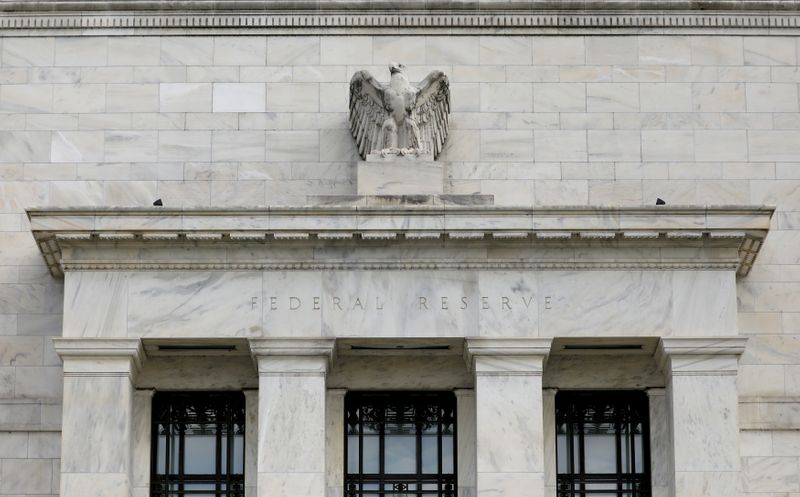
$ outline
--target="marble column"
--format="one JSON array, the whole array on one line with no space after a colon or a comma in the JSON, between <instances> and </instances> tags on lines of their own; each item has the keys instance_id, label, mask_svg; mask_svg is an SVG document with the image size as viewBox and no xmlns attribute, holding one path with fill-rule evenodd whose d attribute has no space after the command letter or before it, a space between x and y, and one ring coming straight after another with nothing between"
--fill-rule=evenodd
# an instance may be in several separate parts
<instances>
[{"instance_id":1,"label":"marble column","mask_svg":"<svg viewBox=\"0 0 800 497\"><path fill-rule=\"evenodd\" d=\"M146 497L150 496L151 460L151 449L152 401L155 390L151 389L139 389L134 392L133 414L132 469L132 497Z\"/></svg>"},{"instance_id":2,"label":"marble column","mask_svg":"<svg viewBox=\"0 0 800 497\"><path fill-rule=\"evenodd\" d=\"M543 388L543 419L544 461L544 466L546 495L551 496L556 495L557 485L557 464L556 441L556 416L555 399L558 389L554 388Z\"/></svg>"},{"instance_id":3,"label":"marble column","mask_svg":"<svg viewBox=\"0 0 800 497\"><path fill-rule=\"evenodd\" d=\"M134 381L144 355L140 340L136 339L54 338L55 349L63 360L64 382L60 497L131 497L133 490Z\"/></svg>"},{"instance_id":4,"label":"marble column","mask_svg":"<svg viewBox=\"0 0 800 497\"><path fill-rule=\"evenodd\" d=\"M650 451L651 485L652 497L669 497L671 478L673 472L670 457L670 423L665 388L647 388L649 403Z\"/></svg>"},{"instance_id":5,"label":"marble column","mask_svg":"<svg viewBox=\"0 0 800 497\"><path fill-rule=\"evenodd\" d=\"M326 401L326 479L326 497L339 497L343 496L344 478L344 432L345 428L344 417L344 402L347 389L328 389Z\"/></svg>"},{"instance_id":6,"label":"marble column","mask_svg":"<svg viewBox=\"0 0 800 497\"><path fill-rule=\"evenodd\" d=\"M258 415L259 401L258 390L252 389L244 389L243 391L245 398L245 497L257 497L257 481L258 467L257 462L258 448Z\"/></svg>"},{"instance_id":7,"label":"marble column","mask_svg":"<svg viewBox=\"0 0 800 497\"><path fill-rule=\"evenodd\" d=\"M457 401L457 456L458 466L457 470L458 480L458 497L474 497L476 490L476 423L475 419L476 413L475 393L474 389L456 389L455 393Z\"/></svg>"},{"instance_id":8,"label":"marble column","mask_svg":"<svg viewBox=\"0 0 800 497\"><path fill-rule=\"evenodd\" d=\"M325 478L326 420L326 376L334 350L334 339L251 339L250 346L259 373L258 452L258 468L257 492L259 496L280 497L324 497L326 484Z\"/></svg>"},{"instance_id":9,"label":"marble column","mask_svg":"<svg viewBox=\"0 0 800 497\"><path fill-rule=\"evenodd\" d=\"M551 339L527 338L467 338L466 343L467 360L475 375L477 456L476 463L476 497L541 497L545 496L542 374L545 361L550 349Z\"/></svg>"},{"instance_id":10,"label":"marble column","mask_svg":"<svg viewBox=\"0 0 800 497\"><path fill-rule=\"evenodd\" d=\"M746 339L737 337L681 338L662 338L655 355L665 375L667 384L665 392L671 441L668 458L672 469L669 494L673 497L728 497L736 494L739 468L738 427L738 401L736 381L738 358L744 350Z\"/></svg>"}]
</instances>

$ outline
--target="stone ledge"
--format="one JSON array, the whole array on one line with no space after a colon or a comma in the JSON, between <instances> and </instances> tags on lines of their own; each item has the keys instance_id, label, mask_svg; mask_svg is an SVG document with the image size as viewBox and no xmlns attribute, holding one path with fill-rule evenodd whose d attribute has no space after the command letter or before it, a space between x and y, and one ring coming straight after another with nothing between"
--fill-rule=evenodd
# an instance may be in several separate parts
<instances>
[{"instance_id":1,"label":"stone ledge","mask_svg":"<svg viewBox=\"0 0 800 497\"><path fill-rule=\"evenodd\" d=\"M250 13L284 11L436 11L473 12L490 10L544 12L550 11L569 12L585 12L589 11L610 12L689 11L718 12L800 12L800 1L796 0L572 0L531 0L510 2L506 0L223 0L172 0L168 2L156 0L7 0L0 4L0 12L129 12L133 11L150 12L246 12Z\"/></svg>"},{"instance_id":2,"label":"stone ledge","mask_svg":"<svg viewBox=\"0 0 800 497\"><path fill-rule=\"evenodd\" d=\"M573 29L579 32L598 33L674 29L683 32L744 32L775 33L800 28L800 0L679 0L582 0L535 0L508 2L504 0L297 0L274 1L234 0L225 1L207 0L143 1L121 0L33 0L0 2L0 29L9 30L16 36L100 32L107 35L154 33L203 33L292 34L304 33L353 34L412 32L422 34L443 34L442 29L447 29L447 35L487 31L493 34L529 34L547 32L563 33Z\"/></svg>"},{"instance_id":3,"label":"stone ledge","mask_svg":"<svg viewBox=\"0 0 800 497\"><path fill-rule=\"evenodd\" d=\"M415 269L467 268L530 269L697 269L737 270L741 276L748 272L767 233L774 209L763 207L648 207L626 208L596 207L565 207L551 208L515 207L412 206L405 205L384 207L295 207L192 209L157 208L28 209L32 232L53 275L62 275L64 270L195 270L234 269L240 270ZM176 245L230 247L231 254L221 253L221 259L158 259L146 245L165 247ZM319 248L338 244L351 251L365 249L372 254L361 259L357 253L345 260L330 260L300 255L291 259L273 257L269 251L281 247L295 250L304 247ZM507 248L517 252L503 257L463 260L446 254L460 247ZM533 251L555 249L592 249L607 256L588 260L586 254L573 257L569 250L559 259L532 257ZM405 244L438 250L432 259L422 253L413 257L402 257L388 248ZM687 261L659 251L663 248L689 246L707 251ZM253 260L232 256L232 252L264 246ZM141 255L127 260L123 248L144 249ZM647 248L639 255L619 249L626 247ZM66 260L61 259L65 249L70 251ZM385 250L394 257L379 256Z\"/></svg>"}]
</instances>

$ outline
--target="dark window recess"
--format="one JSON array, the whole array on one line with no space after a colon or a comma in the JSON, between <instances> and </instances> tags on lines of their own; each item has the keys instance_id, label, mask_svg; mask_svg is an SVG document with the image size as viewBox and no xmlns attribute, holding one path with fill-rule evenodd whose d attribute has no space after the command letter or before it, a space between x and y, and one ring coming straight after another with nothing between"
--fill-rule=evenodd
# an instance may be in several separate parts
<instances>
[{"instance_id":1,"label":"dark window recess","mask_svg":"<svg viewBox=\"0 0 800 497\"><path fill-rule=\"evenodd\" d=\"M453 392L351 392L346 395L345 470L345 497L456 497L456 400Z\"/></svg>"},{"instance_id":2,"label":"dark window recess","mask_svg":"<svg viewBox=\"0 0 800 497\"><path fill-rule=\"evenodd\" d=\"M564 391L556 393L557 477L558 497L650 497L649 424L648 398L644 392L628 391L593 391L579 392Z\"/></svg>"},{"instance_id":3,"label":"dark window recess","mask_svg":"<svg viewBox=\"0 0 800 497\"><path fill-rule=\"evenodd\" d=\"M244 497L244 460L245 404L244 395L240 392L160 392L155 394L153 401L152 436L151 497L174 497L183 496L206 497Z\"/></svg>"}]
</instances>

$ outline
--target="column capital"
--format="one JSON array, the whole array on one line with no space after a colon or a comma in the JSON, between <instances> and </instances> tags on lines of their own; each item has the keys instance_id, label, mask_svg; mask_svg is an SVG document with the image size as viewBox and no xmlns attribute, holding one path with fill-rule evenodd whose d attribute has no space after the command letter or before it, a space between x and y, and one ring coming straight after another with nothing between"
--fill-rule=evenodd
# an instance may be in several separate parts
<instances>
[{"instance_id":1,"label":"column capital","mask_svg":"<svg viewBox=\"0 0 800 497\"><path fill-rule=\"evenodd\" d=\"M507 375L522 374L530 374L541 375L545 361L550 352L552 340L551 338L490 338L478 337L465 339L464 357L468 367L477 374Z\"/></svg>"},{"instance_id":2,"label":"column capital","mask_svg":"<svg viewBox=\"0 0 800 497\"><path fill-rule=\"evenodd\" d=\"M335 339L331 338L260 338L249 340L251 353L260 376L279 374L326 374L335 354Z\"/></svg>"},{"instance_id":3,"label":"column capital","mask_svg":"<svg viewBox=\"0 0 800 497\"><path fill-rule=\"evenodd\" d=\"M140 339L136 338L53 338L54 348L64 363L64 376L127 376L132 379L140 371L146 356Z\"/></svg>"},{"instance_id":4,"label":"column capital","mask_svg":"<svg viewBox=\"0 0 800 497\"><path fill-rule=\"evenodd\" d=\"M683 375L701 376L706 375L736 375L738 366L738 358L744 352L747 339L747 337L665 337L660 340L654 357L661 370L674 376Z\"/></svg>"}]
</instances>

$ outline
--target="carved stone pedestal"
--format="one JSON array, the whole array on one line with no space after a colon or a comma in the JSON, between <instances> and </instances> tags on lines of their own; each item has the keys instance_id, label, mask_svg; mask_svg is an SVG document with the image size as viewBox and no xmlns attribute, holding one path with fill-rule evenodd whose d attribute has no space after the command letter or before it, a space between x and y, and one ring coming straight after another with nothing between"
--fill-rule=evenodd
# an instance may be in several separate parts
<instances>
[{"instance_id":1,"label":"carved stone pedestal","mask_svg":"<svg viewBox=\"0 0 800 497\"><path fill-rule=\"evenodd\" d=\"M445 168L443 164L424 157L411 157L407 158L395 156L382 161L380 156L374 157L370 155L367 160L359 162L357 168L357 195L439 195L444 193Z\"/></svg>"}]
</instances>

